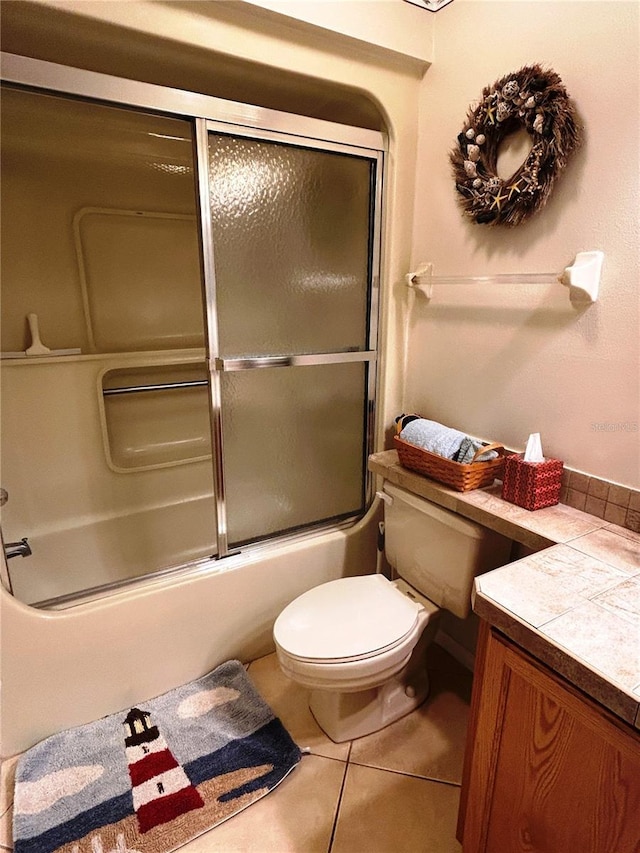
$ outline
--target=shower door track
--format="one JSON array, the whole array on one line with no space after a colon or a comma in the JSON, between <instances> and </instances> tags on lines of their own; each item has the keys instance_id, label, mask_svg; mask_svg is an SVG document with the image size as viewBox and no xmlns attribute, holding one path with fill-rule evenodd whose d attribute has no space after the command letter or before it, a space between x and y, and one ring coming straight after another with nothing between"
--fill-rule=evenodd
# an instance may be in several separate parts
<instances>
[{"instance_id":1,"label":"shower door track","mask_svg":"<svg viewBox=\"0 0 640 853\"><path fill-rule=\"evenodd\" d=\"M140 589L178 577L182 578L187 574L196 576L218 571L226 571L243 564L249 549L253 557L261 553L267 554L272 551L332 531L346 530L359 520L359 515L351 515L336 521L321 522L309 527L303 532L294 532L271 538L267 541L248 543L240 549L234 550L223 559L216 556L206 557L180 565L158 570L150 574L116 581L38 601L30 605L38 609L55 610L62 610L86 604L101 598L106 594L117 594L125 590Z\"/></svg>"}]
</instances>

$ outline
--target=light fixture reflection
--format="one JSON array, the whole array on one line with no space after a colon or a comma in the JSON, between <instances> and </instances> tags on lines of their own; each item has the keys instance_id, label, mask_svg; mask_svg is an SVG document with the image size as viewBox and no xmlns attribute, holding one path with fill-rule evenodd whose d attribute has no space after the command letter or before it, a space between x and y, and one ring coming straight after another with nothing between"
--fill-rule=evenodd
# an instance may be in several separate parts
<instances>
[{"instance_id":1,"label":"light fixture reflection","mask_svg":"<svg viewBox=\"0 0 640 853\"><path fill-rule=\"evenodd\" d=\"M154 170L167 174L187 175L192 173L192 167L182 164L169 163L153 161L147 164Z\"/></svg>"},{"instance_id":2,"label":"light fixture reflection","mask_svg":"<svg viewBox=\"0 0 640 853\"><path fill-rule=\"evenodd\" d=\"M358 281L356 277L352 275L337 274L323 271L315 273L309 273L301 275L297 282L298 289L316 292L333 292L345 289L352 289L358 286Z\"/></svg>"}]
</instances>

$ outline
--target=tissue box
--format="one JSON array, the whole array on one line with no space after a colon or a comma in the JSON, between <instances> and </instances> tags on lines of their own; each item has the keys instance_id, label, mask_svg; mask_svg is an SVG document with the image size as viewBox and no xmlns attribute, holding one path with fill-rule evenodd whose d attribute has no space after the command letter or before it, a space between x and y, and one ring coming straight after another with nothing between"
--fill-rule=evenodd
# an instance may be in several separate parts
<instances>
[{"instance_id":1,"label":"tissue box","mask_svg":"<svg viewBox=\"0 0 640 853\"><path fill-rule=\"evenodd\" d=\"M515 454L505 456L505 464L502 494L502 498L529 510L535 510L557 504L559 500L563 468L563 461L556 459L546 459L542 462L524 462L523 455Z\"/></svg>"}]
</instances>

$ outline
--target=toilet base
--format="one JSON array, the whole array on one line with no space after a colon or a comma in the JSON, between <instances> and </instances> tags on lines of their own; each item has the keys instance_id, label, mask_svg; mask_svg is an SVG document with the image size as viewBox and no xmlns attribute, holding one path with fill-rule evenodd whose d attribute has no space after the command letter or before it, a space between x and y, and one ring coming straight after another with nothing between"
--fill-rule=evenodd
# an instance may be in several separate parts
<instances>
[{"instance_id":1,"label":"toilet base","mask_svg":"<svg viewBox=\"0 0 640 853\"><path fill-rule=\"evenodd\" d=\"M412 652L408 661L397 673L377 687L351 692L311 689L309 707L319 726L333 741L338 743L365 736L383 728L415 710L427 699L430 687L426 657L428 648L435 637L441 610L422 598L423 606L428 607L428 614L420 637Z\"/></svg>"},{"instance_id":2,"label":"toilet base","mask_svg":"<svg viewBox=\"0 0 640 853\"><path fill-rule=\"evenodd\" d=\"M309 707L320 728L335 742L339 743L368 735L383 728L413 711L426 700L429 692L429 680L426 668L419 670L414 669L409 678L409 666L405 666L397 675L378 687L356 692L343 693L323 690L311 690Z\"/></svg>"}]
</instances>

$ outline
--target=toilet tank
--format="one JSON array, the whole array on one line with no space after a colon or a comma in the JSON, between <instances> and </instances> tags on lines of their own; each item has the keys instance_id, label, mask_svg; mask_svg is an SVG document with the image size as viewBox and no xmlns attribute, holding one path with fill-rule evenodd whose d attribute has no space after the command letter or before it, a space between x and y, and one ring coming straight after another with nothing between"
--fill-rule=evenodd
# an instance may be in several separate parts
<instances>
[{"instance_id":1,"label":"toilet tank","mask_svg":"<svg viewBox=\"0 0 640 853\"><path fill-rule=\"evenodd\" d=\"M390 564L400 577L434 603L461 618L465 618L470 612L473 580L476 575L509 562L512 541L478 524L386 482L383 490L392 500L385 500L385 553Z\"/></svg>"}]
</instances>

